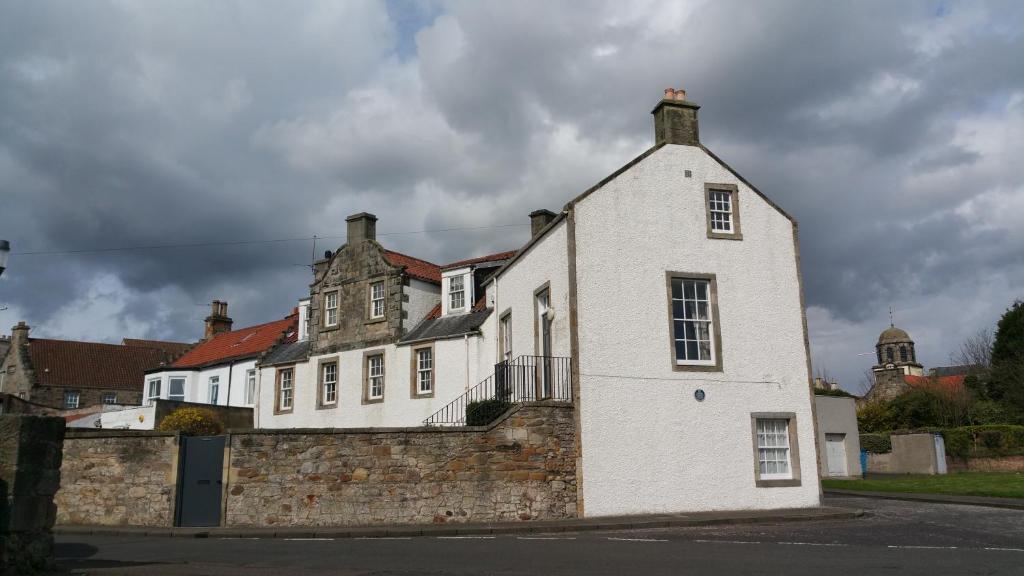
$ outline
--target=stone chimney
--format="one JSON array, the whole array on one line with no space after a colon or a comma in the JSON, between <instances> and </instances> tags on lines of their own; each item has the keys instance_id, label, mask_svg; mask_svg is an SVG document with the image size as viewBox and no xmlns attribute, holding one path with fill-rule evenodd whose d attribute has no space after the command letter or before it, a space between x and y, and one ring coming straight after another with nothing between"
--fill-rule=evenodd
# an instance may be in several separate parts
<instances>
[{"instance_id":1,"label":"stone chimney","mask_svg":"<svg viewBox=\"0 0 1024 576\"><path fill-rule=\"evenodd\" d=\"M375 233L377 217L369 213L364 212L352 215L346 218L347 226L347 243L353 244L368 240L375 240Z\"/></svg>"},{"instance_id":2,"label":"stone chimney","mask_svg":"<svg viewBox=\"0 0 1024 576\"><path fill-rule=\"evenodd\" d=\"M16 349L28 343L28 341L30 326L23 321L19 321L18 324L12 327L11 340L11 345L12 349Z\"/></svg>"},{"instance_id":3,"label":"stone chimney","mask_svg":"<svg viewBox=\"0 0 1024 576\"><path fill-rule=\"evenodd\" d=\"M532 212L529 215L531 223L531 237L535 237L542 230L558 215L546 209L540 209Z\"/></svg>"},{"instance_id":4,"label":"stone chimney","mask_svg":"<svg viewBox=\"0 0 1024 576\"><path fill-rule=\"evenodd\" d=\"M211 315L205 318L205 329L204 340L209 340L217 334L231 331L233 320L227 316L227 309L228 303L217 300L213 300L211 306Z\"/></svg>"},{"instance_id":5,"label":"stone chimney","mask_svg":"<svg viewBox=\"0 0 1024 576\"><path fill-rule=\"evenodd\" d=\"M655 124L655 145L664 143L682 145L699 146L699 133L697 115L699 105L686 100L686 92L680 89L667 88L664 93L664 97L652 112Z\"/></svg>"}]
</instances>

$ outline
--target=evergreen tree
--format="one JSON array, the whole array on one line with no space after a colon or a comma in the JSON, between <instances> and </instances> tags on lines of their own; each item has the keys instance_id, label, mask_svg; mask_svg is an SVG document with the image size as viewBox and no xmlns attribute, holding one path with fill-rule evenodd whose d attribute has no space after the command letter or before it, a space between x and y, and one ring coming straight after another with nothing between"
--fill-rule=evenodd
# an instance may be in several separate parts
<instances>
[{"instance_id":1,"label":"evergreen tree","mask_svg":"<svg viewBox=\"0 0 1024 576\"><path fill-rule=\"evenodd\" d=\"M987 391L990 398L1001 403L1019 419L1024 413L1024 301L1018 300L1004 313L998 323L992 350L991 360L992 364L990 380Z\"/></svg>"}]
</instances>

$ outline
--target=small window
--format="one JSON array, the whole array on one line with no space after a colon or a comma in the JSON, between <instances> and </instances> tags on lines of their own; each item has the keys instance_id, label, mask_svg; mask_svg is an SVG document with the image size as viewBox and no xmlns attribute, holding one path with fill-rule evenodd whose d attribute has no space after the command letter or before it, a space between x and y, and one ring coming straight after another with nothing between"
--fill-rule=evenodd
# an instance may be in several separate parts
<instances>
[{"instance_id":1,"label":"small window","mask_svg":"<svg viewBox=\"0 0 1024 576\"><path fill-rule=\"evenodd\" d=\"M732 184L705 184L705 196L707 216L707 234L709 238L741 240L738 195L738 187Z\"/></svg>"},{"instance_id":2,"label":"small window","mask_svg":"<svg viewBox=\"0 0 1024 576\"><path fill-rule=\"evenodd\" d=\"M792 474L790 463L789 430L789 421L785 419L757 419L757 440L759 473L762 480L792 479Z\"/></svg>"},{"instance_id":3,"label":"small window","mask_svg":"<svg viewBox=\"0 0 1024 576\"><path fill-rule=\"evenodd\" d=\"M101 400L103 404L112 405L117 403L117 397L116 393L109 392L103 394Z\"/></svg>"},{"instance_id":4,"label":"small window","mask_svg":"<svg viewBox=\"0 0 1024 576\"><path fill-rule=\"evenodd\" d=\"M185 378L169 378L169 390L168 399L176 401L185 401Z\"/></svg>"},{"instance_id":5,"label":"small window","mask_svg":"<svg viewBox=\"0 0 1024 576\"><path fill-rule=\"evenodd\" d=\"M365 362L365 372L364 393L366 401L379 401L383 400L385 381L384 354L367 354Z\"/></svg>"},{"instance_id":6,"label":"small window","mask_svg":"<svg viewBox=\"0 0 1024 576\"><path fill-rule=\"evenodd\" d=\"M161 379L153 379L148 382L147 405L152 405L155 401L161 397Z\"/></svg>"},{"instance_id":7,"label":"small window","mask_svg":"<svg viewBox=\"0 0 1024 576\"><path fill-rule=\"evenodd\" d=\"M293 385L293 368L287 368L278 370L278 391L277 395L278 399L278 411L291 411L293 406L293 396L294 392Z\"/></svg>"},{"instance_id":8,"label":"small window","mask_svg":"<svg viewBox=\"0 0 1024 576\"><path fill-rule=\"evenodd\" d=\"M697 366L702 367L720 367L718 329L716 316L713 277L674 277L670 276L669 280L672 344L674 363L677 367Z\"/></svg>"},{"instance_id":9,"label":"small window","mask_svg":"<svg viewBox=\"0 0 1024 576\"><path fill-rule=\"evenodd\" d=\"M459 310L465 308L465 295L464 276L454 276L449 279L449 289L450 301L449 308L453 310Z\"/></svg>"},{"instance_id":10,"label":"small window","mask_svg":"<svg viewBox=\"0 0 1024 576\"><path fill-rule=\"evenodd\" d=\"M219 394L219 376L214 376L209 378L208 383L208 403L214 405L218 404Z\"/></svg>"},{"instance_id":11,"label":"small window","mask_svg":"<svg viewBox=\"0 0 1024 576\"><path fill-rule=\"evenodd\" d=\"M370 317L374 319L383 318L385 314L385 284L382 280L378 282L375 282L370 285Z\"/></svg>"},{"instance_id":12,"label":"small window","mask_svg":"<svg viewBox=\"0 0 1024 576\"><path fill-rule=\"evenodd\" d=\"M900 346L899 352L900 356L900 361L903 362L908 362L908 351L906 346L904 345L905 346Z\"/></svg>"},{"instance_id":13,"label":"small window","mask_svg":"<svg viewBox=\"0 0 1024 576\"><path fill-rule=\"evenodd\" d=\"M893 362L894 360L894 351L892 347L891 346L886 348L886 358L888 362Z\"/></svg>"},{"instance_id":14,"label":"small window","mask_svg":"<svg viewBox=\"0 0 1024 576\"><path fill-rule=\"evenodd\" d=\"M80 393L76 391L66 391L64 394L64 409L75 409L79 407L80 399Z\"/></svg>"},{"instance_id":15,"label":"small window","mask_svg":"<svg viewBox=\"0 0 1024 576\"><path fill-rule=\"evenodd\" d=\"M511 361L512 357L512 330L511 326L512 318L511 312L508 312L500 318L499 329L500 357L503 362Z\"/></svg>"},{"instance_id":16,"label":"small window","mask_svg":"<svg viewBox=\"0 0 1024 576\"><path fill-rule=\"evenodd\" d=\"M421 348L416 351L416 393L421 395L424 394L429 394L433 392L433 348Z\"/></svg>"},{"instance_id":17,"label":"small window","mask_svg":"<svg viewBox=\"0 0 1024 576\"><path fill-rule=\"evenodd\" d=\"M256 369L252 369L246 371L246 379L245 396L244 401L246 405L251 405L255 404L256 386Z\"/></svg>"},{"instance_id":18,"label":"small window","mask_svg":"<svg viewBox=\"0 0 1024 576\"><path fill-rule=\"evenodd\" d=\"M338 366L336 362L324 363L321 370L322 374L321 389L321 403L324 405L332 405L337 403Z\"/></svg>"},{"instance_id":19,"label":"small window","mask_svg":"<svg viewBox=\"0 0 1024 576\"><path fill-rule=\"evenodd\" d=\"M330 292L325 295L324 302L325 313L324 314L324 325L328 327L338 326L338 292Z\"/></svg>"}]
</instances>

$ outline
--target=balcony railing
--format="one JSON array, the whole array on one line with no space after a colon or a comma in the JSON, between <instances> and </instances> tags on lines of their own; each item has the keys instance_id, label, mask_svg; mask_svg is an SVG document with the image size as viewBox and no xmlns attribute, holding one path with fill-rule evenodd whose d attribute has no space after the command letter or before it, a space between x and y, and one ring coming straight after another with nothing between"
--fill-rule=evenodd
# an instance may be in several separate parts
<instances>
[{"instance_id":1,"label":"balcony railing","mask_svg":"<svg viewBox=\"0 0 1024 576\"><path fill-rule=\"evenodd\" d=\"M524 355L495 365L496 372L442 408L423 422L428 426L459 426L487 424L513 405L518 403L541 400L572 401L572 377L571 357L528 356Z\"/></svg>"}]
</instances>

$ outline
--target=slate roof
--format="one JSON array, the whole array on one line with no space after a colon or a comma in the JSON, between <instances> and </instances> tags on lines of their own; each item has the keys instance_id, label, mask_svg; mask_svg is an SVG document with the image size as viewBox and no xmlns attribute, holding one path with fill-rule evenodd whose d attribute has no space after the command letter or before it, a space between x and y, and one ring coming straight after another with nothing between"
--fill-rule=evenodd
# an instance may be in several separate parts
<instances>
[{"instance_id":1,"label":"slate roof","mask_svg":"<svg viewBox=\"0 0 1024 576\"><path fill-rule=\"evenodd\" d=\"M954 366L948 366L934 367L929 370L931 375L936 375L941 377L946 376L953 376L968 375L977 368L976 366L964 365L956 365Z\"/></svg>"},{"instance_id":2,"label":"slate roof","mask_svg":"<svg viewBox=\"0 0 1024 576\"><path fill-rule=\"evenodd\" d=\"M491 262L498 262L511 259L518 251L512 250L474 258L454 262L441 267L442 270L446 270L464 267L476 264Z\"/></svg>"},{"instance_id":3,"label":"slate roof","mask_svg":"<svg viewBox=\"0 0 1024 576\"><path fill-rule=\"evenodd\" d=\"M297 314L292 314L280 320L218 334L209 340L196 345L172 364L172 368L198 368L217 364L228 361L259 356L276 344L290 338L294 340L297 330Z\"/></svg>"},{"instance_id":4,"label":"slate roof","mask_svg":"<svg viewBox=\"0 0 1024 576\"><path fill-rule=\"evenodd\" d=\"M172 358L163 350L145 347L73 341L29 338L28 349L37 384L43 386L139 390L146 372L166 365Z\"/></svg>"},{"instance_id":5,"label":"slate roof","mask_svg":"<svg viewBox=\"0 0 1024 576\"><path fill-rule=\"evenodd\" d=\"M452 315L436 318L428 318L421 322L400 340L400 343L408 343L420 341L449 338L478 332L479 328L491 313L492 309L487 308L464 314Z\"/></svg>"},{"instance_id":6,"label":"slate roof","mask_svg":"<svg viewBox=\"0 0 1024 576\"><path fill-rule=\"evenodd\" d=\"M385 249L385 256L392 265L406 267L405 271L410 277L435 284L441 284L441 270L438 265L416 258L403 254Z\"/></svg>"},{"instance_id":7,"label":"slate roof","mask_svg":"<svg viewBox=\"0 0 1024 576\"><path fill-rule=\"evenodd\" d=\"M283 343L275 347L260 361L260 365L265 366L294 363L303 361L307 359L311 343L307 340L299 342L291 342Z\"/></svg>"}]
</instances>

